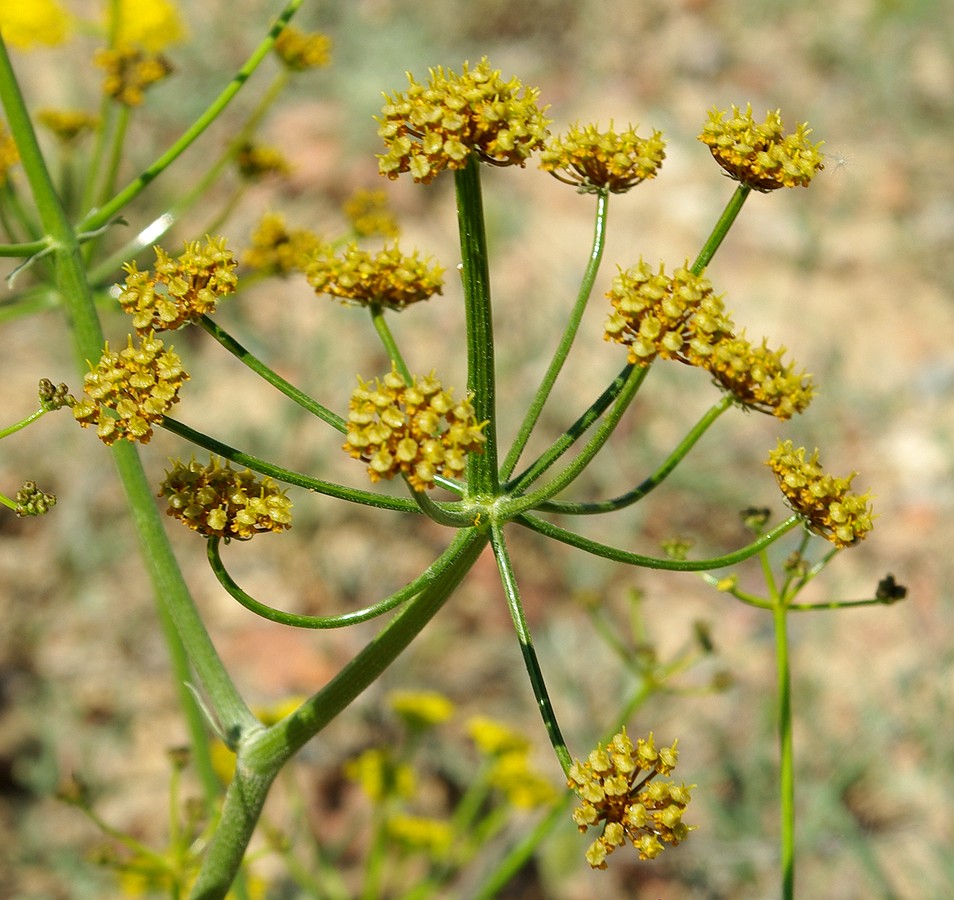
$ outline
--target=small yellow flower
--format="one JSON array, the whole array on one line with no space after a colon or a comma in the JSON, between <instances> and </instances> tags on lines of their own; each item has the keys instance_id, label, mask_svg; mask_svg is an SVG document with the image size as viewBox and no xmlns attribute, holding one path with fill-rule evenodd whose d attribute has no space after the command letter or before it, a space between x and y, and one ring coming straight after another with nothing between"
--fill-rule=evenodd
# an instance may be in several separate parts
<instances>
[{"instance_id":1,"label":"small yellow flower","mask_svg":"<svg viewBox=\"0 0 954 900\"><path fill-rule=\"evenodd\" d=\"M601 743L584 764L577 760L570 769L567 785L580 797L581 804L572 814L581 834L591 827L601 827L601 835L586 851L586 859L593 868L605 869L607 856L628 840L635 847L641 859L655 858L667 843L675 846L686 838L691 828L682 822L682 816L690 800L690 787L656 780L657 776L670 774L679 758L675 743L670 747L656 748L652 733L634 746L623 729L605 749Z\"/></svg>"},{"instance_id":2,"label":"small yellow flower","mask_svg":"<svg viewBox=\"0 0 954 900\"><path fill-rule=\"evenodd\" d=\"M395 691L390 694L388 699L390 707L411 726L419 728L428 727L445 722L453 715L454 705L452 701L442 694L431 691Z\"/></svg>"},{"instance_id":3,"label":"small yellow flower","mask_svg":"<svg viewBox=\"0 0 954 900\"><path fill-rule=\"evenodd\" d=\"M63 146L68 146L77 142L79 138L99 127L99 117L82 110L67 110L45 109L37 112L37 121L51 131Z\"/></svg>"},{"instance_id":4,"label":"small yellow flower","mask_svg":"<svg viewBox=\"0 0 954 900\"><path fill-rule=\"evenodd\" d=\"M73 18L67 10L55 0L0 0L0 24L4 40L9 46L24 50L28 50L38 46L54 46L64 43L70 36L73 26Z\"/></svg>"},{"instance_id":5,"label":"small yellow flower","mask_svg":"<svg viewBox=\"0 0 954 900\"><path fill-rule=\"evenodd\" d=\"M368 473L373 483L403 473L413 489L417 491L433 488L437 474L451 478L461 476L465 470L467 452L482 452L486 438L483 433L484 424L477 423L470 400L454 401L451 389L445 391L433 374L415 377L412 385L407 385L400 374L393 368L390 373L372 384L359 381L359 386L352 394L347 425L347 440L343 448L350 456L368 462Z\"/></svg>"},{"instance_id":6,"label":"small yellow flower","mask_svg":"<svg viewBox=\"0 0 954 900\"><path fill-rule=\"evenodd\" d=\"M180 358L172 349L165 350L163 343L150 332L141 338L139 346L134 346L131 334L126 349L112 352L107 344L99 361L84 378L85 400L75 403L72 414L84 428L96 424L98 437L109 446L119 439L148 443L153 433L152 425L160 422L169 408L179 400L178 393L181 386L190 377L183 369Z\"/></svg>"},{"instance_id":7,"label":"small yellow flower","mask_svg":"<svg viewBox=\"0 0 954 900\"><path fill-rule=\"evenodd\" d=\"M388 817L386 828L389 837L405 848L411 850L422 851L436 860L444 862L454 839L454 829L452 823L445 820L401 814Z\"/></svg>"},{"instance_id":8,"label":"small yellow flower","mask_svg":"<svg viewBox=\"0 0 954 900\"><path fill-rule=\"evenodd\" d=\"M16 142L8 130L5 123L0 120L0 187L6 184L9 176L9 170L19 162L20 158Z\"/></svg>"},{"instance_id":9,"label":"small yellow flower","mask_svg":"<svg viewBox=\"0 0 954 900\"><path fill-rule=\"evenodd\" d=\"M550 805L556 801L558 794L554 785L533 769L528 750L510 750L497 755L492 762L488 777L491 786L502 793L510 804L516 808L528 810Z\"/></svg>"},{"instance_id":10,"label":"small yellow flower","mask_svg":"<svg viewBox=\"0 0 954 900\"><path fill-rule=\"evenodd\" d=\"M374 255L360 249L354 242L347 244L339 258L330 245L316 252L305 268L307 279L318 295L324 293L358 305L376 303L395 311L400 311L414 303L426 300L435 294L441 294L443 285L443 269L439 266L429 266L429 258L421 259L416 251L410 256L403 255L397 246L387 247Z\"/></svg>"},{"instance_id":11,"label":"small yellow flower","mask_svg":"<svg viewBox=\"0 0 954 900\"><path fill-rule=\"evenodd\" d=\"M807 138L811 131L806 122L798 124L794 133L785 135L779 110L769 111L763 124L755 123L750 103L743 114L734 104L731 116L726 120L726 111L712 109L698 139L708 146L713 156L726 173L739 182L758 191L767 192L783 187L808 186L817 171L823 169L823 157L819 150L821 143L812 144Z\"/></svg>"},{"instance_id":12,"label":"small yellow flower","mask_svg":"<svg viewBox=\"0 0 954 900\"><path fill-rule=\"evenodd\" d=\"M541 167L565 183L577 186L581 193L608 190L613 193L623 193L643 181L655 177L665 157L665 143L660 132L654 131L650 138L640 138L632 125L618 134L611 124L607 131L600 131L595 125L573 126L565 137L553 138L541 155Z\"/></svg>"},{"instance_id":13,"label":"small yellow flower","mask_svg":"<svg viewBox=\"0 0 954 900\"><path fill-rule=\"evenodd\" d=\"M429 70L430 82L422 86L408 72L409 89L388 98L379 120L379 134L384 140L389 152L378 156L380 173L394 180L402 173L410 173L415 182L429 183L444 169L463 169L472 152L482 161L498 166L523 165L531 153L543 147L549 121L537 104L539 90L525 87L516 77L505 82L485 57L471 70L466 62L461 74L438 67Z\"/></svg>"},{"instance_id":14,"label":"small yellow flower","mask_svg":"<svg viewBox=\"0 0 954 900\"><path fill-rule=\"evenodd\" d=\"M326 35L316 32L307 34L292 26L286 26L276 40L273 49L283 64L292 71L297 71L328 66L330 62L331 41Z\"/></svg>"},{"instance_id":15,"label":"small yellow flower","mask_svg":"<svg viewBox=\"0 0 954 900\"><path fill-rule=\"evenodd\" d=\"M140 334L150 330L176 330L214 311L218 300L236 291L237 278L234 271L237 264L223 237L207 237L205 245L194 242L187 243L183 255L174 260L160 247L155 247L156 261L154 274L148 270L139 271L134 261L123 266L127 276L118 298L121 308L132 316L133 325Z\"/></svg>"},{"instance_id":16,"label":"small yellow flower","mask_svg":"<svg viewBox=\"0 0 954 900\"><path fill-rule=\"evenodd\" d=\"M669 277L661 264L657 272L641 260L639 264L618 274L607 295L614 309L605 324L605 338L628 346L630 362L646 366L657 356L693 365L704 365L716 343L732 332L732 322L725 310L720 296L716 296L708 279L692 273L686 264Z\"/></svg>"},{"instance_id":17,"label":"small yellow flower","mask_svg":"<svg viewBox=\"0 0 954 900\"><path fill-rule=\"evenodd\" d=\"M491 756L514 752L528 752L530 748L530 742L527 737L509 726L497 720L486 717L473 717L467 723L466 730L480 752L486 755Z\"/></svg>"},{"instance_id":18,"label":"small yellow flower","mask_svg":"<svg viewBox=\"0 0 954 900\"><path fill-rule=\"evenodd\" d=\"M151 54L156 54L169 45L184 40L187 35L185 26L177 6L169 0L120 0L118 11L119 18L115 42L116 46L133 46L141 48Z\"/></svg>"},{"instance_id":19,"label":"small yellow flower","mask_svg":"<svg viewBox=\"0 0 954 900\"><path fill-rule=\"evenodd\" d=\"M257 181L270 176L285 176L291 172L291 166L287 159L278 149L258 144L246 143L240 149L237 155L236 162L240 173L243 178L250 181Z\"/></svg>"},{"instance_id":20,"label":"small yellow flower","mask_svg":"<svg viewBox=\"0 0 954 900\"><path fill-rule=\"evenodd\" d=\"M260 480L251 470L235 471L227 460L223 467L214 455L206 466L193 459L188 465L172 459L172 467L161 484L158 496L168 498L167 514L182 521L189 528L203 535L246 540L259 533L284 531L291 527L291 503L274 480L266 476Z\"/></svg>"},{"instance_id":21,"label":"small yellow flower","mask_svg":"<svg viewBox=\"0 0 954 900\"><path fill-rule=\"evenodd\" d=\"M321 239L312 231L305 229L289 229L282 215L277 213L265 213L251 236L251 243L242 256L242 261L246 266L266 274L273 274L283 277L295 271L303 271L322 245Z\"/></svg>"},{"instance_id":22,"label":"small yellow flower","mask_svg":"<svg viewBox=\"0 0 954 900\"><path fill-rule=\"evenodd\" d=\"M98 50L94 56L94 63L105 71L102 89L104 94L129 107L141 105L144 100L145 90L170 75L173 70L172 64L161 54L150 54L138 48L128 45L114 48Z\"/></svg>"},{"instance_id":23,"label":"small yellow flower","mask_svg":"<svg viewBox=\"0 0 954 900\"><path fill-rule=\"evenodd\" d=\"M844 478L825 474L818 460L818 449L808 458L806 448L795 449L791 441L779 441L776 448L770 452L767 463L775 474L780 487L792 509L806 519L810 530L832 542L838 548L848 547L864 539L873 526L873 515L869 502L871 493L857 494L849 489L856 472Z\"/></svg>"},{"instance_id":24,"label":"small yellow flower","mask_svg":"<svg viewBox=\"0 0 954 900\"><path fill-rule=\"evenodd\" d=\"M348 199L343 206L343 212L348 219L355 234L360 237L368 237L378 235L388 238L395 238L399 235L400 229L392 211L388 205L386 192L380 190L357 189Z\"/></svg>"},{"instance_id":25,"label":"small yellow flower","mask_svg":"<svg viewBox=\"0 0 954 900\"><path fill-rule=\"evenodd\" d=\"M388 798L397 798L408 799L414 795L417 784L416 774L408 763L398 762L388 750L381 748L370 748L346 763L344 769L345 776L360 786L371 801L380 802Z\"/></svg>"}]
</instances>

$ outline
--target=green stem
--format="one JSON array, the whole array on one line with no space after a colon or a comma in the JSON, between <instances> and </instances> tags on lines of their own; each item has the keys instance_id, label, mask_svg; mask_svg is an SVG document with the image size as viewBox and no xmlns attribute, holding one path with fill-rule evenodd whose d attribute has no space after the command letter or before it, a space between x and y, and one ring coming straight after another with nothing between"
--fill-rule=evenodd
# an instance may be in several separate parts
<instances>
[{"instance_id":1,"label":"green stem","mask_svg":"<svg viewBox=\"0 0 954 900\"><path fill-rule=\"evenodd\" d=\"M776 649L776 666L778 713L778 733L780 757L780 775L779 779L781 828L780 843L782 875L782 897L786 900L794 900L795 830L795 817L794 756L792 734L791 690L787 630L787 606L783 597L777 597L773 611Z\"/></svg>"},{"instance_id":2,"label":"green stem","mask_svg":"<svg viewBox=\"0 0 954 900\"><path fill-rule=\"evenodd\" d=\"M549 500L536 506L536 510L563 514L584 515L610 512L625 508L642 499L666 479L708 429L726 409L732 406L734 400L728 395L724 395L693 427L657 470L633 489L612 499L601 501L580 503L565 501Z\"/></svg>"},{"instance_id":3,"label":"green stem","mask_svg":"<svg viewBox=\"0 0 954 900\"><path fill-rule=\"evenodd\" d=\"M5 257L28 258L38 253L49 249L50 245L46 238L27 243L9 244L0 244L0 257Z\"/></svg>"},{"instance_id":4,"label":"green stem","mask_svg":"<svg viewBox=\"0 0 954 900\"><path fill-rule=\"evenodd\" d=\"M705 571L737 564L755 555L802 522L801 516L793 515L746 547L720 557L701 560L686 560L650 557L626 551L589 539L531 515L524 514L512 520L541 534L603 558L630 565L654 569L674 571Z\"/></svg>"},{"instance_id":5,"label":"green stem","mask_svg":"<svg viewBox=\"0 0 954 900\"><path fill-rule=\"evenodd\" d=\"M369 308L372 321L392 364L404 380L406 385L411 386L414 379L395 341L389 326L386 321L383 307L378 303L370 303Z\"/></svg>"},{"instance_id":6,"label":"green stem","mask_svg":"<svg viewBox=\"0 0 954 900\"><path fill-rule=\"evenodd\" d=\"M203 315L198 322L202 328L240 361L263 379L310 413L333 427L341 433L346 433L346 424L343 418L325 407L293 385L265 364L207 316Z\"/></svg>"},{"instance_id":7,"label":"green stem","mask_svg":"<svg viewBox=\"0 0 954 900\"><path fill-rule=\"evenodd\" d=\"M721 244L742 208L751 191L750 187L739 184L726 206L691 268L692 274L699 275L706 268Z\"/></svg>"},{"instance_id":8,"label":"green stem","mask_svg":"<svg viewBox=\"0 0 954 900\"><path fill-rule=\"evenodd\" d=\"M455 171L455 180L467 337L468 391L472 393L475 416L478 422L487 422L484 433L487 439L482 453L468 455L468 491L470 495L496 496L498 489L494 350L488 253L481 190L479 163L475 154L470 154L465 168Z\"/></svg>"},{"instance_id":9,"label":"green stem","mask_svg":"<svg viewBox=\"0 0 954 900\"><path fill-rule=\"evenodd\" d=\"M447 553L451 560L441 575L430 583L392 619L372 641L323 688L288 716L269 728L250 733L239 747L235 777L227 792L220 825L210 845L192 895L192 900L219 900L224 897L240 863L275 775L284 763L362 693L406 648L444 604L476 561L487 543L487 535L471 529L459 532Z\"/></svg>"},{"instance_id":10,"label":"green stem","mask_svg":"<svg viewBox=\"0 0 954 900\"><path fill-rule=\"evenodd\" d=\"M564 773L568 773L573 761L568 751L552 706L520 599L519 590L502 531L496 523L491 530L491 541L499 572L532 688L551 743Z\"/></svg>"},{"instance_id":11,"label":"green stem","mask_svg":"<svg viewBox=\"0 0 954 900\"><path fill-rule=\"evenodd\" d=\"M211 764L202 714L189 690L190 659L216 714L222 721L237 728L247 727L256 721L236 691L209 638L174 557L136 447L122 440L112 446L112 455L125 491L159 608L159 616L171 658L180 699L190 730L198 766L209 801L219 790ZM0 95L12 135L16 137L21 158L43 226L55 246L57 286L73 327L74 347L82 370L84 360L97 358L103 345L103 334L86 277L78 241L56 193L2 40L0 40Z\"/></svg>"},{"instance_id":12,"label":"green stem","mask_svg":"<svg viewBox=\"0 0 954 900\"><path fill-rule=\"evenodd\" d=\"M598 193L594 233L589 259L576 300L562 337L541 383L531 403L526 416L501 468L501 478L506 479L511 475L543 410L576 336L600 266L605 246L609 193L604 190Z\"/></svg>"},{"instance_id":13,"label":"green stem","mask_svg":"<svg viewBox=\"0 0 954 900\"><path fill-rule=\"evenodd\" d=\"M137 196L199 137L219 116L270 51L277 37L301 5L304 0L290 0L271 28L267 36L258 46L228 85L197 120L175 143L135 179L103 206L87 215L77 228L77 232L87 232L95 230L110 222L114 216Z\"/></svg>"}]
</instances>

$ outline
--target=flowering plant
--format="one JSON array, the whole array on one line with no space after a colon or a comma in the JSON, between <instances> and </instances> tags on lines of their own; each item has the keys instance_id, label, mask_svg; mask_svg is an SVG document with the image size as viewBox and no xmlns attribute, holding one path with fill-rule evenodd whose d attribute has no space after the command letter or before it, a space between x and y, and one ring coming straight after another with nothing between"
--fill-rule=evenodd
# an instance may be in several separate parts
<instances>
[{"instance_id":1,"label":"flowering plant","mask_svg":"<svg viewBox=\"0 0 954 900\"><path fill-rule=\"evenodd\" d=\"M221 810L209 829L207 850L174 886L198 898L224 897L235 879L272 784L285 764L379 676L442 609L488 547L494 558L530 684L565 784L581 803L571 817L581 831L598 830L584 857L596 869L625 843L646 860L689 838L693 825L682 822L694 787L665 781L678 762L677 744L657 748L652 734L634 740L621 728L595 727L607 736L580 762L570 754L539 661L510 553L515 528L627 566L700 573L719 590L772 613L777 636L783 892L792 897L794 873L793 757L786 627L792 611L894 602L905 590L886 577L871 598L816 607L795 600L836 554L866 537L874 522L868 495L851 491L851 478L823 474L817 455L783 440L767 459L792 513L769 528L763 515L747 516L755 538L726 555L690 559L687 546L671 544L658 556L595 540L561 522L622 511L659 487L721 416L732 409L767 413L781 423L806 410L815 392L810 377L765 340L753 344L737 326L705 271L751 193L808 185L824 163L804 124L787 134L777 112L758 124L748 111L712 112L699 137L738 186L697 256L674 267L630 260L609 286L603 337L620 359L618 373L541 452L524 459L577 335L600 272L611 199L658 175L666 157L663 136L588 124L555 138L538 90L501 75L486 58L457 72L440 67L387 97L379 121L381 175L421 183L452 177L458 213L462 288L457 303L465 331L467 379L461 390L446 386L435 372L413 375L388 320L444 292L443 269L419 254L399 251L393 223L364 198L354 210L354 232L337 241L290 229L273 213L264 218L241 261L217 233L189 241L178 258L157 245L153 267L140 269L141 242L122 249L124 281L114 292L132 332L119 352L106 343L92 287L116 263L96 258L116 218L217 116L271 50L281 61L283 76L328 63L328 39L293 31L288 23L301 1L292 0L238 75L191 128L136 179L117 190L112 171L101 196L89 195L77 215L54 185L6 50L0 51L0 91L12 140L4 139L3 177L10 181L17 153L36 208L29 239L16 240L16 227L0 251L45 276L71 322L78 354L89 361L80 398L41 382L39 410L5 434L65 405L111 449L138 529L183 684L195 677L202 701L183 691L195 752L212 772L209 728L234 757ZM501 441L488 249L482 198L481 166L526 168L535 158L557 179L592 197L597 217L587 264L562 334L511 443ZM345 613L317 616L289 613L253 597L237 583L222 561L222 545L291 528L294 488L449 528L445 549L420 575L385 598ZM253 612L291 627L337 629L394 613L380 631L330 682L272 721L252 712L223 665L177 565L138 453L159 427L211 453L209 462L175 460L158 490L170 515L204 537L212 570L225 590ZM159 333L197 326L255 373L320 421L365 469L371 485L355 488L299 472L227 444L169 415L189 380L185 362ZM219 304L241 292L242 278L304 277L315 292L367 310L390 364L387 371L359 381L350 399L313 397L288 381L211 318ZM714 387L712 405L651 475L611 499L567 499L562 495L594 464L644 386L650 369L671 360L702 371ZM105 116L123 122L155 83L173 75L155 26L136 31L138 2L117 3L101 54ZM473 739L495 762L488 781L522 797L547 795L530 769L524 745L509 736L492 752L494 729L477 727ZM37 3L32 17L3 11L0 27L14 46L65 39L62 15ZM272 152L250 150L254 120L224 153L248 179L284 170ZM711 572L758 558L767 574L767 595L762 598ZM394 838L446 853L447 833L407 818L394 825ZM30 481L8 506L30 515L47 512L54 500ZM797 530L802 538L779 577L773 576L767 548ZM61 115L44 119L64 142L104 123ZM167 36L182 36L171 4L155 3ZM376 230L394 241L374 254L357 243ZM364 784L383 764L369 757L350 774ZM379 491L377 481L399 478L405 483L401 496ZM815 559L809 549L812 534L833 545ZM217 783L210 776L206 801L218 804Z\"/></svg>"}]
</instances>

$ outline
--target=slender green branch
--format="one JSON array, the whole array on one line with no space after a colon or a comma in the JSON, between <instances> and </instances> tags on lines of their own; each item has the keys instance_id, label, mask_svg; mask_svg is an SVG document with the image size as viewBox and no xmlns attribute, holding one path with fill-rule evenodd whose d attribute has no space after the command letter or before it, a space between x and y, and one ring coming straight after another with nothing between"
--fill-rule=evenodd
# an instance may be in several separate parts
<instances>
[{"instance_id":1,"label":"slender green branch","mask_svg":"<svg viewBox=\"0 0 954 900\"><path fill-rule=\"evenodd\" d=\"M371 303L369 308L373 324L392 363L407 385L412 385L413 377L397 345L386 319L384 310L379 303Z\"/></svg>"},{"instance_id":2,"label":"slender green branch","mask_svg":"<svg viewBox=\"0 0 954 900\"><path fill-rule=\"evenodd\" d=\"M519 589L501 528L496 524L491 527L491 541L499 572L532 688L552 746L563 770L567 774L573 762L558 724L539 664L520 598Z\"/></svg>"},{"instance_id":3,"label":"slender green branch","mask_svg":"<svg viewBox=\"0 0 954 900\"><path fill-rule=\"evenodd\" d=\"M529 514L524 514L512 521L527 527L540 534L557 540L600 557L626 564L646 568L675 571L703 571L721 568L736 564L750 558L802 522L798 515L793 515L746 547L723 556L701 560L685 560L651 557L625 551L584 537Z\"/></svg>"},{"instance_id":4,"label":"slender green branch","mask_svg":"<svg viewBox=\"0 0 954 900\"><path fill-rule=\"evenodd\" d=\"M467 337L468 391L472 392L474 412L478 422L486 422L484 453L468 455L467 481L469 494L494 496L498 489L494 347L488 253L482 201L479 164L476 154L471 153L464 169L454 171L455 179Z\"/></svg>"},{"instance_id":5,"label":"slender green branch","mask_svg":"<svg viewBox=\"0 0 954 900\"><path fill-rule=\"evenodd\" d=\"M704 414L655 472L630 491L608 500L582 503L567 501L549 500L534 507L539 511L576 515L586 515L610 512L625 508L639 501L664 481L723 412L734 404L731 396L726 394Z\"/></svg>"},{"instance_id":6,"label":"slender green branch","mask_svg":"<svg viewBox=\"0 0 954 900\"><path fill-rule=\"evenodd\" d=\"M784 598L776 596L773 612L775 633L778 712L778 732L780 759L780 775L779 779L781 830L780 843L782 874L782 895L785 900L794 900L795 827L794 784L794 755L792 733L791 683L788 652L787 619L787 607Z\"/></svg>"},{"instance_id":7,"label":"slender green branch","mask_svg":"<svg viewBox=\"0 0 954 900\"><path fill-rule=\"evenodd\" d=\"M509 515L534 508L563 490L578 477L602 448L615 430L625 412L636 395L648 372L648 367L635 367L629 374L611 409L599 427L576 457L554 478L536 491L503 503L501 508Z\"/></svg>"},{"instance_id":8,"label":"slender green branch","mask_svg":"<svg viewBox=\"0 0 954 900\"><path fill-rule=\"evenodd\" d=\"M560 341L541 383L532 400L524 420L501 468L500 477L505 480L511 475L541 414L573 343L597 276L605 247L609 193L604 189L598 193L593 239L589 258L577 297Z\"/></svg>"},{"instance_id":9,"label":"slender green branch","mask_svg":"<svg viewBox=\"0 0 954 900\"><path fill-rule=\"evenodd\" d=\"M324 616L299 615L278 610L254 599L238 585L227 571L221 558L219 537L210 537L207 546L208 560L217 579L233 598L249 610L269 620L293 627L316 629L331 629L345 627L367 621L392 610L417 594L428 584L439 577L453 559L451 551L447 550L420 575L411 582L380 602L360 609L338 615Z\"/></svg>"},{"instance_id":10,"label":"slender green branch","mask_svg":"<svg viewBox=\"0 0 954 900\"><path fill-rule=\"evenodd\" d=\"M750 187L739 184L728 203L692 266L691 271L698 276L706 268L721 244L734 222L751 191Z\"/></svg>"},{"instance_id":11,"label":"slender green branch","mask_svg":"<svg viewBox=\"0 0 954 900\"><path fill-rule=\"evenodd\" d=\"M39 253L50 249L50 244L48 238L42 238L35 241L25 243L7 244L0 244L0 257L29 258Z\"/></svg>"},{"instance_id":12,"label":"slender green branch","mask_svg":"<svg viewBox=\"0 0 954 900\"><path fill-rule=\"evenodd\" d=\"M631 375L636 366L630 364L624 367L613 381L580 417L543 453L526 469L506 484L507 492L513 494L519 493L534 481L551 466L590 428L611 405L626 386ZM650 367L641 368L640 383L646 376Z\"/></svg>"},{"instance_id":13,"label":"slender green branch","mask_svg":"<svg viewBox=\"0 0 954 900\"><path fill-rule=\"evenodd\" d=\"M76 229L81 232L92 231L110 222L114 216L137 196L196 140L218 117L270 51L277 37L301 5L304 0L290 0L271 28L267 37L263 40L227 86L200 117L183 134L175 143L134 180L100 208L87 215Z\"/></svg>"},{"instance_id":14,"label":"slender green branch","mask_svg":"<svg viewBox=\"0 0 954 900\"><path fill-rule=\"evenodd\" d=\"M345 420L294 386L264 363L207 316L203 315L198 322L204 330L251 370L307 411L342 433L346 432Z\"/></svg>"},{"instance_id":15,"label":"slender green branch","mask_svg":"<svg viewBox=\"0 0 954 900\"><path fill-rule=\"evenodd\" d=\"M307 476L284 468L243 452L168 417L163 417L161 424L163 428L224 458L282 482L347 501L378 508L409 512L419 512L417 504L411 500L389 497L362 490L350 488Z\"/></svg>"}]
</instances>

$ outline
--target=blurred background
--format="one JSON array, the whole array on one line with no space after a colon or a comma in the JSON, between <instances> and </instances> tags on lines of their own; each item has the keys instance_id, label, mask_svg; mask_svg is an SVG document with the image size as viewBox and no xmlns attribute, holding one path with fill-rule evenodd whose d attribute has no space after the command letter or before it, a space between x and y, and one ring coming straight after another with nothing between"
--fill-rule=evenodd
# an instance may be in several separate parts
<instances>
[{"instance_id":1,"label":"blurred background","mask_svg":"<svg viewBox=\"0 0 954 900\"><path fill-rule=\"evenodd\" d=\"M826 153L826 169L809 188L753 196L707 272L748 337L785 345L819 386L813 406L792 423L730 410L665 485L625 514L585 524L586 534L652 555L673 534L693 538L695 555L717 555L747 542L737 511L755 504L786 512L764 459L779 436L820 451L827 471L859 473L853 487L875 494L876 527L865 543L842 554L802 599L867 598L888 572L910 589L901 605L796 616L792 622L800 896L834 898L944 898L954 891L954 733L951 728L954 500L954 198L950 164L954 139L954 5L940 0L847 0L841 3L729 0L397 2L358 0L349 4L306 3L295 23L333 38L333 67L297 77L260 134L293 163L291 177L247 190L222 232L239 251L264 211L280 210L291 225L330 234L344 227L339 206L356 187L385 188L402 226L401 247L433 255L449 272L444 295L391 319L410 366L464 389L465 367L452 178L423 187L378 177L380 93L404 90L407 76L488 56L495 67L540 89L556 133L577 122L664 131L668 156L658 178L612 200L604 267L573 353L530 450L542 448L586 407L622 365L624 352L602 341L606 291L617 266L693 259L734 188L696 138L710 108L751 103L756 116L779 107L788 126L807 119ZM95 787L98 811L123 829L160 842L169 773L165 750L186 740L149 587L106 449L62 412L3 442L0 473L5 494L30 477L60 500L44 520L0 516L0 881L0 897L96 897L110 884L81 859L99 837L85 819L50 796L62 778L76 772ZM613 856L608 872L590 872L581 858L587 842L567 823L511 894L515 897L760 898L778 894L774 662L770 617L711 590L694 576L623 569L513 530L513 553L541 662L572 753L582 757L601 735L632 683L589 624L579 598L596 598L628 634L631 592L640 592L650 648L662 664L692 641L696 622L705 622L716 650L640 709L628 730L680 742L679 778L697 785L687 820L700 828L652 864ZM549 361L588 256L595 203L531 166L485 172L504 440ZM394 687L440 688L465 710L520 724L539 746L540 771L559 783L559 768L548 752L492 561L487 557L410 650L361 701L306 748L296 776L320 816L320 780L379 735L381 698ZM447 544L446 530L293 492L296 525L289 534L226 550L226 561L243 587L262 600L300 613L333 612L370 602L413 577ZM365 314L314 296L302 278L259 283L222 308L218 320L270 364L334 410L344 410L356 375L375 376L388 367ZM340 437L258 383L202 333L183 332L173 341L193 377L174 416L231 444L303 471L361 486L363 469L339 451ZM251 704L266 705L319 688L374 634L374 625L330 633L299 632L261 621L232 602L207 570L202 541L170 521L170 531L217 646ZM121 183L132 178L210 102L259 41L278 4L236 0L228 4L183 2L191 40L167 51L178 71L135 114ZM612 496L645 478L718 395L700 372L659 364L599 463L566 495L576 500ZM53 310L0 320L3 425L29 414L41 376L81 388L63 316ZM130 233L144 227L192 184L253 107L277 66L269 60L218 124L127 211ZM14 56L31 106L98 107L98 74L86 66L91 43ZM236 185L227 179L161 243L171 254L203 234ZM170 456L189 457L191 448L162 433L142 453L157 485ZM104 321L112 341L125 340L123 316L107 310ZM754 564L739 576L757 586Z\"/></svg>"}]
</instances>

